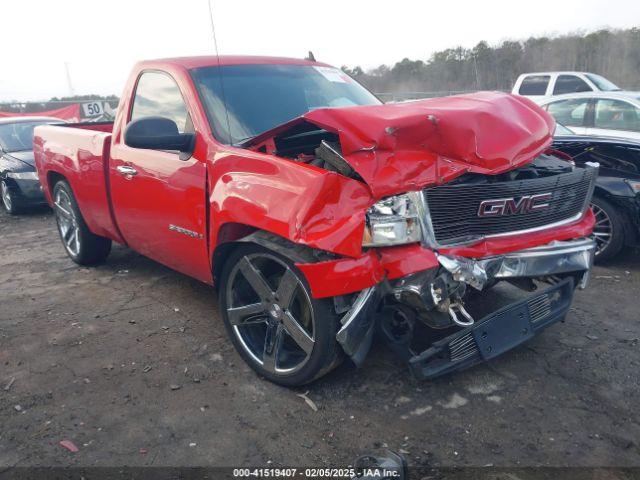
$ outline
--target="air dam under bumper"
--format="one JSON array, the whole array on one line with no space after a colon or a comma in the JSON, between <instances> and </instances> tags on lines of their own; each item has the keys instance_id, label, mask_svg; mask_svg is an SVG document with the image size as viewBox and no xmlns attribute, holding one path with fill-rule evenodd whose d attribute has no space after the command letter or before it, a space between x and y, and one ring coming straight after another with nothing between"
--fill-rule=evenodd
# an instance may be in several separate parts
<instances>
[{"instance_id":1,"label":"air dam under bumper","mask_svg":"<svg viewBox=\"0 0 640 480\"><path fill-rule=\"evenodd\" d=\"M431 378L495 356L530 338L535 332L564 317L571 303L574 287L573 277L555 286L520 302L509 306L484 318L472 326L438 342L429 349L410 360L414 373L423 378ZM595 243L588 238L569 241L555 241L542 246L478 260L461 257L438 255L439 262L459 281L463 281L480 290L492 279L551 277L558 274L575 273L582 288L586 285L595 254ZM362 363L371 345L377 309L383 297L391 292L387 283L383 282L360 292L350 310L341 320L342 326L336 336L345 353L358 365ZM504 339L491 346L491 351L480 349L475 342L475 330L486 323L492 333L492 338L498 339L501 331L509 332ZM517 321L513 323L528 331L517 335L502 323L514 315ZM546 310L547 301L555 298L559 292L563 302L557 305L550 303L548 315L540 317ZM443 356L452 341L454 354L453 359L446 360ZM461 353L474 353L467 358ZM476 346L479 354L472 349Z\"/></svg>"},{"instance_id":2,"label":"air dam under bumper","mask_svg":"<svg viewBox=\"0 0 640 480\"><path fill-rule=\"evenodd\" d=\"M565 317L570 307L574 290L573 278L569 277L557 284L525 300L510 305L484 318L472 326L464 329L437 342L423 352L409 359L410 369L417 378L430 379L458 370L464 369L476 364L496 357L528 340L541 330Z\"/></svg>"}]
</instances>

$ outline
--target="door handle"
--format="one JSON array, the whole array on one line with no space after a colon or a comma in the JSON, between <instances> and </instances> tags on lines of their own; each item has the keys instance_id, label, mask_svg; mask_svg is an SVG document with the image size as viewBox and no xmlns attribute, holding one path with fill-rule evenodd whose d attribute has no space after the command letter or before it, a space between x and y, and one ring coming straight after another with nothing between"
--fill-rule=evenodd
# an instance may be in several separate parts
<instances>
[{"instance_id":1,"label":"door handle","mask_svg":"<svg viewBox=\"0 0 640 480\"><path fill-rule=\"evenodd\" d=\"M116 167L117 171L124 176L130 176L128 177L134 176L138 173L136 169L130 166L126 165L121 165Z\"/></svg>"}]
</instances>

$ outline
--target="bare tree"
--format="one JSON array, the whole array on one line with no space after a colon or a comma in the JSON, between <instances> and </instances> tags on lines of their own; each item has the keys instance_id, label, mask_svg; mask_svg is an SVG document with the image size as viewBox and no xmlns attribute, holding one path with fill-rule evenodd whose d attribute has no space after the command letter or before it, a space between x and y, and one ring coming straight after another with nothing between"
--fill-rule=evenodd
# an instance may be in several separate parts
<instances>
[{"instance_id":1,"label":"bare tree","mask_svg":"<svg viewBox=\"0 0 640 480\"><path fill-rule=\"evenodd\" d=\"M527 72L551 70L579 70L601 74L625 89L640 90L640 26L625 30L610 30L604 29L588 33L580 32L554 37L534 37L521 41L507 40L493 47L483 40L471 49L458 47L436 52L426 61L405 58L391 67L383 65L365 72L361 67L350 68L342 67L346 72L376 92L425 92L444 93L474 90L510 90L518 75Z\"/></svg>"}]
</instances>

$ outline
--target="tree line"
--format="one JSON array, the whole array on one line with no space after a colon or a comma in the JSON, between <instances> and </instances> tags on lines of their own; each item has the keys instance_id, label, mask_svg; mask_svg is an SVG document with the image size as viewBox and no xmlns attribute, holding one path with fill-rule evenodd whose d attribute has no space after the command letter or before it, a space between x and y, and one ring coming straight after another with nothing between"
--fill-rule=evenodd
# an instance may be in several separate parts
<instances>
[{"instance_id":1,"label":"tree line","mask_svg":"<svg viewBox=\"0 0 640 480\"><path fill-rule=\"evenodd\" d=\"M450 92L476 90L501 90L510 91L516 79L523 72L569 70L593 72L604 76L624 89L640 90L640 26L629 29L619 30L603 29L588 33L575 33L553 37L532 37L523 41L507 40L493 46L482 40L473 48L456 47L433 53L427 61L405 58L392 66L384 65L366 71L358 66L351 68L343 65L343 70L374 92Z\"/></svg>"}]
</instances>

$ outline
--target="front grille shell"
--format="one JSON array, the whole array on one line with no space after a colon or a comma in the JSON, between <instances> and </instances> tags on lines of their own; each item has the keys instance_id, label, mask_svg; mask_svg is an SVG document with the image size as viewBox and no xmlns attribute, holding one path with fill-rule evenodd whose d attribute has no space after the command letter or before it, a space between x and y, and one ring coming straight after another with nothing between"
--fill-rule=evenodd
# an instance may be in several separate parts
<instances>
[{"instance_id":1,"label":"front grille shell","mask_svg":"<svg viewBox=\"0 0 640 480\"><path fill-rule=\"evenodd\" d=\"M425 243L433 247L440 247L458 245L475 242L484 238L536 231L577 221L584 214L592 195L598 169L591 167L577 168L570 172L539 178L478 184L466 183L444 185L425 189L422 193L423 225L426 234ZM481 201L493 199L519 198L525 195L533 195L551 192L552 198L549 202L549 208L542 211L495 217L478 217L478 211Z\"/></svg>"}]
</instances>

